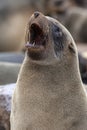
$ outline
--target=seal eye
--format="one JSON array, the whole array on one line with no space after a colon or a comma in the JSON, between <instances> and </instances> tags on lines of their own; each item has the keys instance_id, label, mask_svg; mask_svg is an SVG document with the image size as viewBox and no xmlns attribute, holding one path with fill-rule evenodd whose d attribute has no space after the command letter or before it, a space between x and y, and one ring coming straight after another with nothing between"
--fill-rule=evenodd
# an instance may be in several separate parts
<instances>
[{"instance_id":1,"label":"seal eye","mask_svg":"<svg viewBox=\"0 0 87 130\"><path fill-rule=\"evenodd\" d=\"M58 38L62 36L62 33L59 29L58 27L56 30L55 28L55 37Z\"/></svg>"},{"instance_id":2,"label":"seal eye","mask_svg":"<svg viewBox=\"0 0 87 130\"><path fill-rule=\"evenodd\" d=\"M52 27L52 33L54 44L54 49L56 54L62 50L63 50L64 46L63 41L64 39L62 31L57 25L53 24Z\"/></svg>"}]
</instances>

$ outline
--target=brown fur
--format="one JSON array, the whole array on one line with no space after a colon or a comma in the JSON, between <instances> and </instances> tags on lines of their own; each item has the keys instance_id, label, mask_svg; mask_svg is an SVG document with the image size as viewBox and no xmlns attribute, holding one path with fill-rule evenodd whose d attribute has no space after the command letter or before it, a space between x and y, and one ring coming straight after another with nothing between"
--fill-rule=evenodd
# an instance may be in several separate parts
<instances>
[{"instance_id":1,"label":"brown fur","mask_svg":"<svg viewBox=\"0 0 87 130\"><path fill-rule=\"evenodd\" d=\"M33 23L38 25L43 31L44 35L48 35L46 43L46 46L43 52L39 50L40 57L39 58L38 56L38 52L37 48L36 50L32 48L30 49L28 48L25 59L18 77L17 84L14 92L12 101L11 120L11 130L87 130L87 96L83 87L81 80L80 74L79 72L77 50L74 42L70 34L65 28L63 25L62 25L57 21L56 20L49 17L45 17L43 14L39 13L39 15L36 19L33 14L29 22L29 26L30 28ZM32 56L35 54L35 57ZM36 57L38 57L37 61ZM37 34L39 33L38 31Z\"/></svg>"}]
</instances>

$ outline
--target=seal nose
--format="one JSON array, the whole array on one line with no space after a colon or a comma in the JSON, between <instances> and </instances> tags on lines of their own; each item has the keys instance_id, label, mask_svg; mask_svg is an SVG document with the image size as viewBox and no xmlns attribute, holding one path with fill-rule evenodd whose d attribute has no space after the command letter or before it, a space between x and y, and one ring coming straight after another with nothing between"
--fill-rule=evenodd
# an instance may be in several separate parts
<instances>
[{"instance_id":1,"label":"seal nose","mask_svg":"<svg viewBox=\"0 0 87 130\"><path fill-rule=\"evenodd\" d=\"M36 18L41 14L39 12L34 12L34 17Z\"/></svg>"}]
</instances>

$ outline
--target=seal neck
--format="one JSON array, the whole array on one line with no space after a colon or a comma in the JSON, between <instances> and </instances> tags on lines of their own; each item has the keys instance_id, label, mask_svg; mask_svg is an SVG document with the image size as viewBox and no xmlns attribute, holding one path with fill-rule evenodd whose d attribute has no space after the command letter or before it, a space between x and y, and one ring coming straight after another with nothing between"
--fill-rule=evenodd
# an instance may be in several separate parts
<instances>
[{"instance_id":1,"label":"seal neck","mask_svg":"<svg viewBox=\"0 0 87 130\"><path fill-rule=\"evenodd\" d=\"M21 78L21 83L25 84L25 87L32 87L30 88L34 87L37 88L39 87L51 90L52 89L56 91L56 90L65 89L69 86L69 89L72 88L76 91L78 88L79 90L82 85L82 83L79 70L78 64L73 64L71 61L71 63L67 65L67 63L60 64L56 64L56 63L53 65L41 65L33 63L32 63L28 60L26 59L24 63L20 72L20 77L19 75L18 81L18 83Z\"/></svg>"}]
</instances>

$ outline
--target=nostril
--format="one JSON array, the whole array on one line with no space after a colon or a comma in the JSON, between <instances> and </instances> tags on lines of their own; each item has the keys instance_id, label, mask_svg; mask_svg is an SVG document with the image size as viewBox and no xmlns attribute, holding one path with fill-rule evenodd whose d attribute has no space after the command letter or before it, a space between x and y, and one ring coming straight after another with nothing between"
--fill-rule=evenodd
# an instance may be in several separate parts
<instances>
[{"instance_id":1,"label":"nostril","mask_svg":"<svg viewBox=\"0 0 87 130\"><path fill-rule=\"evenodd\" d=\"M37 18L38 17L40 13L38 12L34 12L34 17Z\"/></svg>"},{"instance_id":2,"label":"nostril","mask_svg":"<svg viewBox=\"0 0 87 130\"><path fill-rule=\"evenodd\" d=\"M56 0L54 3L55 6L61 6L63 3L63 1L61 0Z\"/></svg>"}]
</instances>

